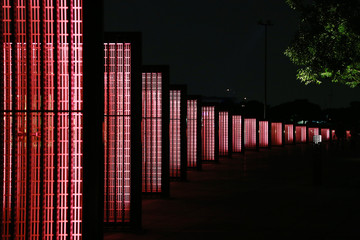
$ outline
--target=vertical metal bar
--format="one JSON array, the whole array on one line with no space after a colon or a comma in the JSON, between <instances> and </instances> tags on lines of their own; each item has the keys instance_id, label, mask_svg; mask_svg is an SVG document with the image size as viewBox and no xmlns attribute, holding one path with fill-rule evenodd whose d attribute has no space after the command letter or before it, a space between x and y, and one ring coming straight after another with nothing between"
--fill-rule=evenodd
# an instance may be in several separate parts
<instances>
[{"instance_id":1,"label":"vertical metal bar","mask_svg":"<svg viewBox=\"0 0 360 240\"><path fill-rule=\"evenodd\" d=\"M0 130L1 128L0 135L0 179L4 179L4 174L5 166L4 162L5 157L4 152L4 140L5 136L4 131L4 95L4 67L3 69L4 64L0 64L0 75L1 73L0 82ZM0 58L3 63L6 61L3 54L4 50L4 34L3 29L4 15L3 17L4 5L3 7L4 2L0 0ZM1 184L0 189L0 209L4 209L4 203L3 205L4 199L4 184ZM3 227L3 223L1 223L0 230L0 239L2 236L2 234L5 234L5 230ZM3 210L0 214L0 221L2 222L5 217L5 213Z\"/></svg>"},{"instance_id":2,"label":"vertical metal bar","mask_svg":"<svg viewBox=\"0 0 360 240\"><path fill-rule=\"evenodd\" d=\"M72 239L72 232L73 228L72 223L72 214L73 200L72 196L73 192L73 174L72 167L73 169L72 146L72 114L73 116L72 107L72 85L74 80L73 73L73 62L72 64L73 56L73 4L72 0L67 0L67 15L68 19L67 26L68 33L67 37L68 47L68 73L69 77L68 88L69 86L68 93L68 112L69 110L68 119L68 177L68 186L67 205L68 203L67 210L67 216L68 218L67 223L67 227L68 231L67 238L68 240Z\"/></svg>"},{"instance_id":3,"label":"vertical metal bar","mask_svg":"<svg viewBox=\"0 0 360 240\"><path fill-rule=\"evenodd\" d=\"M110 163L110 69L111 71L110 64L110 55L111 57L110 50L110 44L108 44L108 48L107 53L108 54L107 59L107 97L106 101L107 107L107 130L106 128L107 134L106 133L107 139L106 138L107 143L107 150L106 148L107 154L107 159L106 157L107 165L107 178L108 184L107 182L106 197L106 203L107 207L106 216L106 221L109 222L110 214L110 208L109 210L110 204L109 205L110 197L110 182L111 184L110 177L110 173L109 169Z\"/></svg>"}]
</instances>

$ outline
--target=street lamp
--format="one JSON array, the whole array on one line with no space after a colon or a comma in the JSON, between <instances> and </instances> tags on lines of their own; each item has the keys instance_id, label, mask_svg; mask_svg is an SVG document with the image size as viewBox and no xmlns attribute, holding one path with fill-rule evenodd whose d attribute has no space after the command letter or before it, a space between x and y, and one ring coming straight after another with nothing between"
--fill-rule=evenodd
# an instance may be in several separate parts
<instances>
[{"instance_id":1,"label":"street lamp","mask_svg":"<svg viewBox=\"0 0 360 240\"><path fill-rule=\"evenodd\" d=\"M264 23L261 19L258 23L260 25L264 26L265 28L265 50L264 71L264 121L266 118L266 114L267 96L267 29L268 27L273 25L270 20L268 20L265 22Z\"/></svg>"}]
</instances>

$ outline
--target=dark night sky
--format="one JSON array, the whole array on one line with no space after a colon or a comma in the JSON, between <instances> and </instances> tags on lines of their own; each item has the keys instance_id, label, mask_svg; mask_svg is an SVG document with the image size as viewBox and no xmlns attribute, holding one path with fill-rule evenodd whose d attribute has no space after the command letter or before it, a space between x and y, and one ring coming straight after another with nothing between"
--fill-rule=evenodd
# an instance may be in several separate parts
<instances>
[{"instance_id":1,"label":"dark night sky","mask_svg":"<svg viewBox=\"0 0 360 240\"><path fill-rule=\"evenodd\" d=\"M230 95L240 98L246 97L250 100L256 100L263 101L264 63L264 28L256 23L261 19L270 19L274 24L268 32L268 103L272 106L289 101L306 98L324 108L331 107L346 107L352 101L360 101L360 88L353 89L340 85L328 84L305 86L296 79L296 68L283 53L292 38L297 26L297 19L294 12L281 0L132 0L105 0L105 31L139 31L143 33L143 63L152 65L163 64L170 64L171 83L182 84L187 84L189 94L198 94L206 96L227 96L226 88L231 88Z\"/></svg>"}]
</instances>

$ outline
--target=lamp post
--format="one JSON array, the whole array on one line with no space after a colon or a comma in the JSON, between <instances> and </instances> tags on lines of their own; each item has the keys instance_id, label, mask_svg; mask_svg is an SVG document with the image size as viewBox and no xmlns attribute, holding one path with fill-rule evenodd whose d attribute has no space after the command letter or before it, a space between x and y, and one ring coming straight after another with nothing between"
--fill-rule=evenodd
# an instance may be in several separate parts
<instances>
[{"instance_id":1,"label":"lamp post","mask_svg":"<svg viewBox=\"0 0 360 240\"><path fill-rule=\"evenodd\" d=\"M273 25L270 20L268 20L265 22L264 23L261 19L258 23L260 25L264 26L265 28L265 50L264 71L264 121L266 118L266 114L267 96L267 29L268 27Z\"/></svg>"}]
</instances>

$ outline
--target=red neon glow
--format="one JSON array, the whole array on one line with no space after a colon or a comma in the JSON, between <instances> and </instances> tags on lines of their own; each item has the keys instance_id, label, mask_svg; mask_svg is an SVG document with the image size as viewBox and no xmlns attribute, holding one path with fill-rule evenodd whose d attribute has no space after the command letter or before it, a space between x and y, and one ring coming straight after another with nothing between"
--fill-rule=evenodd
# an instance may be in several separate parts
<instances>
[{"instance_id":1,"label":"red neon glow","mask_svg":"<svg viewBox=\"0 0 360 240\"><path fill-rule=\"evenodd\" d=\"M331 131L332 140L336 140L339 138L337 138L335 130L331 130Z\"/></svg>"},{"instance_id":2,"label":"red neon glow","mask_svg":"<svg viewBox=\"0 0 360 240\"><path fill-rule=\"evenodd\" d=\"M162 184L161 180L162 174L162 73L142 73L142 140L142 188L143 192L150 192L154 193L158 192L162 192Z\"/></svg>"},{"instance_id":3,"label":"red neon glow","mask_svg":"<svg viewBox=\"0 0 360 240\"><path fill-rule=\"evenodd\" d=\"M197 167L197 148L198 148L197 144L197 140L198 122L197 115L198 107L197 109L198 100L187 100L187 166L190 167Z\"/></svg>"},{"instance_id":4,"label":"red neon glow","mask_svg":"<svg viewBox=\"0 0 360 240\"><path fill-rule=\"evenodd\" d=\"M322 141L329 141L330 139L330 129L326 128L322 128L321 131Z\"/></svg>"},{"instance_id":5,"label":"red neon glow","mask_svg":"<svg viewBox=\"0 0 360 240\"><path fill-rule=\"evenodd\" d=\"M309 141L313 142L311 141L313 141L313 136L315 135L319 135L319 128L308 128L308 133Z\"/></svg>"},{"instance_id":6,"label":"red neon glow","mask_svg":"<svg viewBox=\"0 0 360 240\"><path fill-rule=\"evenodd\" d=\"M233 152L242 152L242 116L240 115L233 115L232 118L232 128L233 126L232 132L232 140Z\"/></svg>"},{"instance_id":7,"label":"red neon glow","mask_svg":"<svg viewBox=\"0 0 360 240\"><path fill-rule=\"evenodd\" d=\"M39 239L41 235L43 239L71 239L78 240L82 238L82 163L83 159L82 146L83 99L82 16L82 0L57 1L51 0L13 1L5 0L1 3L3 36L4 71L2 88L4 92L4 125L2 130L4 135L4 176L3 183L4 193L2 197L3 207L1 213L1 239ZM14 33L10 26L14 23Z\"/></svg>"},{"instance_id":8,"label":"red neon glow","mask_svg":"<svg viewBox=\"0 0 360 240\"><path fill-rule=\"evenodd\" d=\"M259 121L259 147L268 147L269 143L268 142L269 135L268 128L269 130L269 125L268 121Z\"/></svg>"},{"instance_id":9,"label":"red neon glow","mask_svg":"<svg viewBox=\"0 0 360 240\"><path fill-rule=\"evenodd\" d=\"M350 130L346 130L346 139L349 140L351 139L351 134Z\"/></svg>"},{"instance_id":10,"label":"red neon glow","mask_svg":"<svg viewBox=\"0 0 360 240\"><path fill-rule=\"evenodd\" d=\"M228 154L229 152L229 113L227 112L219 112L219 155L223 156Z\"/></svg>"},{"instance_id":11,"label":"red neon glow","mask_svg":"<svg viewBox=\"0 0 360 240\"><path fill-rule=\"evenodd\" d=\"M274 122L272 123L271 124L271 144L275 146L281 146L282 144L282 136L283 132L282 127L282 123L278 123Z\"/></svg>"},{"instance_id":12,"label":"red neon glow","mask_svg":"<svg viewBox=\"0 0 360 240\"><path fill-rule=\"evenodd\" d=\"M295 134L296 140L295 138L296 143L306 143L306 126L296 126L295 129L296 133Z\"/></svg>"},{"instance_id":13,"label":"red neon glow","mask_svg":"<svg viewBox=\"0 0 360 240\"><path fill-rule=\"evenodd\" d=\"M214 161L215 159L215 107L213 106L203 106L202 109L202 160L207 160Z\"/></svg>"},{"instance_id":14,"label":"red neon glow","mask_svg":"<svg viewBox=\"0 0 360 240\"><path fill-rule=\"evenodd\" d=\"M181 90L170 90L170 137L170 177L174 177L178 178L181 177L181 134L180 129L181 129L180 125L181 119Z\"/></svg>"},{"instance_id":15,"label":"red neon glow","mask_svg":"<svg viewBox=\"0 0 360 240\"><path fill-rule=\"evenodd\" d=\"M244 147L247 148L251 149L252 148L256 148L257 141L256 124L256 119L244 119L244 132L245 136L244 143Z\"/></svg>"},{"instance_id":16,"label":"red neon glow","mask_svg":"<svg viewBox=\"0 0 360 240\"><path fill-rule=\"evenodd\" d=\"M104 222L130 222L130 195L131 181L130 177L131 149L131 43L105 43L104 49L105 51L105 68L104 77L105 89L104 94L105 98L104 105L105 112L104 121L104 155L105 162L104 183Z\"/></svg>"},{"instance_id":17,"label":"red neon glow","mask_svg":"<svg viewBox=\"0 0 360 240\"><path fill-rule=\"evenodd\" d=\"M285 124L284 129L285 127L285 140L284 138L285 144L292 144L294 139L294 128L293 124Z\"/></svg>"}]
</instances>

